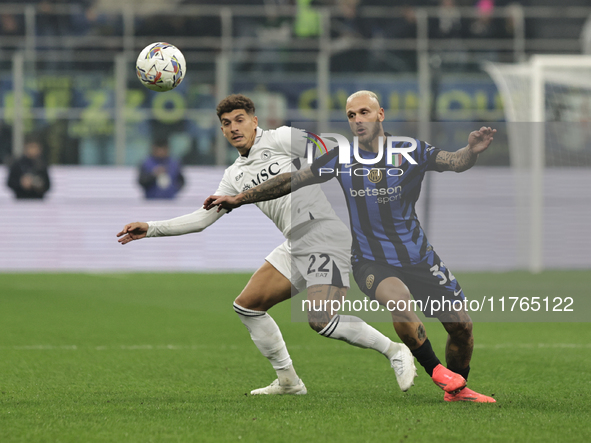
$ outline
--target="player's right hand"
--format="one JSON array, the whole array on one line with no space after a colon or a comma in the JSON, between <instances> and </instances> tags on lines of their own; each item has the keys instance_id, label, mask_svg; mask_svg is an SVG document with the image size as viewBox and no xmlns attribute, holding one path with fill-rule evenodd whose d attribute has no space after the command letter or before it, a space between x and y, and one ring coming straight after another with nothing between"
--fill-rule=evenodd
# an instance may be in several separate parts
<instances>
[{"instance_id":1,"label":"player's right hand","mask_svg":"<svg viewBox=\"0 0 591 443\"><path fill-rule=\"evenodd\" d=\"M117 241L123 245L135 240L141 239L147 236L147 232L149 227L147 223L141 222L135 222L126 225L117 235L117 237L122 237Z\"/></svg>"}]
</instances>

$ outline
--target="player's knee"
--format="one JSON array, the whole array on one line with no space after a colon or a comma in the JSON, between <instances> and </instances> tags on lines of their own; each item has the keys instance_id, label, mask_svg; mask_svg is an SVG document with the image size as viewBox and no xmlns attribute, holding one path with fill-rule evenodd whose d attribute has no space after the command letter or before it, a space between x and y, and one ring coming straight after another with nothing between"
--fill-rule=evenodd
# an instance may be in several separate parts
<instances>
[{"instance_id":1,"label":"player's knee","mask_svg":"<svg viewBox=\"0 0 591 443\"><path fill-rule=\"evenodd\" d=\"M242 294L235 299L234 304L239 306L248 310L259 311L266 311L270 308L263 298L244 297Z\"/></svg>"},{"instance_id":2,"label":"player's knee","mask_svg":"<svg viewBox=\"0 0 591 443\"><path fill-rule=\"evenodd\" d=\"M471 337L473 334L473 323L470 321L462 324L462 328L463 334L467 336L467 337Z\"/></svg>"},{"instance_id":3,"label":"player's knee","mask_svg":"<svg viewBox=\"0 0 591 443\"><path fill-rule=\"evenodd\" d=\"M411 294L407 286L399 279L391 277L386 279L379 283L375 293L375 298L382 304L388 306L388 305L396 307L399 310L407 310L405 309L401 309L402 306L407 307L411 304L409 302L411 299Z\"/></svg>"},{"instance_id":4,"label":"player's knee","mask_svg":"<svg viewBox=\"0 0 591 443\"><path fill-rule=\"evenodd\" d=\"M399 291L399 296L401 300L407 300L407 301L411 300L412 297L410 292L408 288L405 284Z\"/></svg>"},{"instance_id":5,"label":"player's knee","mask_svg":"<svg viewBox=\"0 0 591 443\"><path fill-rule=\"evenodd\" d=\"M261 311L266 311L271 308L274 304L272 301L263 296L257 296L255 297L251 295L240 294L235 300L234 302L240 306L247 309Z\"/></svg>"},{"instance_id":6,"label":"player's knee","mask_svg":"<svg viewBox=\"0 0 591 443\"><path fill-rule=\"evenodd\" d=\"M238 305L239 306L243 308L249 309L253 309L257 307L256 306L252 306L252 304L245 298L240 295L234 300L234 306Z\"/></svg>"},{"instance_id":7,"label":"player's knee","mask_svg":"<svg viewBox=\"0 0 591 443\"><path fill-rule=\"evenodd\" d=\"M473 325L471 321L464 322L456 322L447 324L446 328L451 337L457 339L466 340L472 337Z\"/></svg>"}]
</instances>

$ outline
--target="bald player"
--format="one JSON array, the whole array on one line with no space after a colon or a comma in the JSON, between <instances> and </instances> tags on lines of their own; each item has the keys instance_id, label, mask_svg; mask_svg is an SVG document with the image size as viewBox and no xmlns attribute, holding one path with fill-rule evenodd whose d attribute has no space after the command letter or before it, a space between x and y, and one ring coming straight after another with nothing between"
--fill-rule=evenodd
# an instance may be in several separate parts
<instances>
[{"instance_id":1,"label":"bald player","mask_svg":"<svg viewBox=\"0 0 591 443\"><path fill-rule=\"evenodd\" d=\"M445 391L444 401L463 401L494 403L494 399L476 392L466 387L474 343L471 318L463 308L458 311L452 308L463 304L464 294L457 280L434 250L420 224L414 209L426 171L449 171L462 172L471 168L476 162L479 154L486 150L492 141L496 130L486 126L468 134L468 145L454 152L447 152L416 139L396 143L394 147L407 152L409 157L395 154L395 158L387 158L383 144L390 135L383 130L384 112L376 95L370 91L358 91L349 97L346 104L346 114L352 133L358 140L358 154L365 162L359 162L352 149L346 162L339 162L339 149L334 149L314 161L310 168L278 175L261 185L235 196L210 196L205 202L205 208L231 209L246 204L278 198L303 187L336 178L344 192L349 212L352 235L352 261L354 277L358 285L367 296L388 307L406 305L407 311L391 310L393 325L397 333L436 384ZM424 326L411 307L411 294L427 317L438 317L448 334L445 355L447 369L442 365L433 350ZM439 301L445 308L432 304L433 300Z\"/></svg>"}]
</instances>

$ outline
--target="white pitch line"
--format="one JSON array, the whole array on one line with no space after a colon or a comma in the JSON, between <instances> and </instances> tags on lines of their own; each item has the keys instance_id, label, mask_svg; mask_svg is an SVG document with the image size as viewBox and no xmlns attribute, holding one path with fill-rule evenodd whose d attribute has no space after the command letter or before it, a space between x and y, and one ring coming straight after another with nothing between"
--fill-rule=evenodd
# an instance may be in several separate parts
<instances>
[{"instance_id":1,"label":"white pitch line","mask_svg":"<svg viewBox=\"0 0 591 443\"><path fill-rule=\"evenodd\" d=\"M79 346L73 345L62 345L58 346L50 345L22 345L24 346L19 346L5 347L7 346L0 347L0 349L25 350L77 350Z\"/></svg>"}]
</instances>

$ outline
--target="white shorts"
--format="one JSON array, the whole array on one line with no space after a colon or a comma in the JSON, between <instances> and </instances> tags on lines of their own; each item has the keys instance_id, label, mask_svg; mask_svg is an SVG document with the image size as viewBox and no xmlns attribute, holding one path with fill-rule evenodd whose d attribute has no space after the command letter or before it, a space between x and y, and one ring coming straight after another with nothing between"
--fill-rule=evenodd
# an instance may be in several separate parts
<instances>
[{"instance_id":1,"label":"white shorts","mask_svg":"<svg viewBox=\"0 0 591 443\"><path fill-rule=\"evenodd\" d=\"M271 252L265 259L283 275L290 280L293 286L300 292L313 285L330 285L349 288L349 280L351 248L351 234L342 222L331 220L316 220L295 229L291 234L291 240L287 240Z\"/></svg>"}]
</instances>

